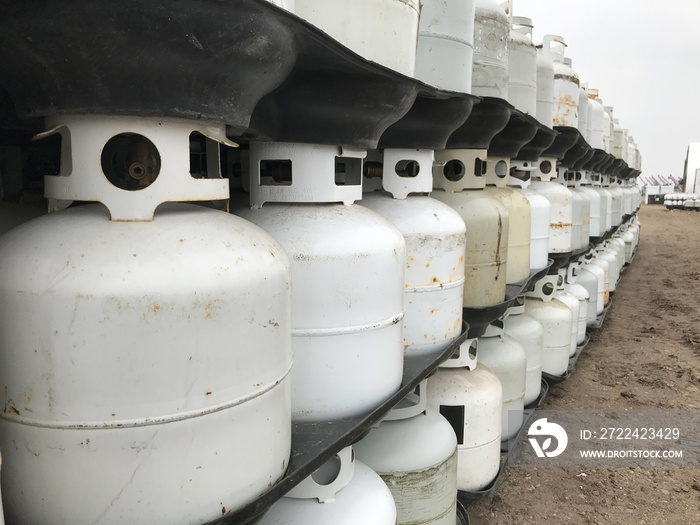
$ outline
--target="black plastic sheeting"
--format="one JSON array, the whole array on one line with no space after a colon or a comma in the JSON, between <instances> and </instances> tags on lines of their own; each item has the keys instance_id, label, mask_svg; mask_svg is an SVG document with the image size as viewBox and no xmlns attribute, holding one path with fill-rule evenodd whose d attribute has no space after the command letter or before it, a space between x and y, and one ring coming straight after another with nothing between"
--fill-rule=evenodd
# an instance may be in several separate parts
<instances>
[{"instance_id":1,"label":"black plastic sheeting","mask_svg":"<svg viewBox=\"0 0 700 525\"><path fill-rule=\"evenodd\" d=\"M556 137L551 146L542 153L543 157L555 158L559 160L563 159L566 153L575 145L581 133L576 128L555 126L554 129L559 133Z\"/></svg>"},{"instance_id":2,"label":"black plastic sheeting","mask_svg":"<svg viewBox=\"0 0 700 525\"><path fill-rule=\"evenodd\" d=\"M467 511L463 504L457 500L456 505L457 516L456 525L470 525L470 519Z\"/></svg>"},{"instance_id":3,"label":"black plastic sheeting","mask_svg":"<svg viewBox=\"0 0 700 525\"><path fill-rule=\"evenodd\" d=\"M513 111L506 127L494 137L489 146L488 151L488 156L495 156L511 158L516 158L523 146L533 140L537 133L539 126L538 121L532 117L516 111Z\"/></svg>"},{"instance_id":4,"label":"black plastic sheeting","mask_svg":"<svg viewBox=\"0 0 700 525\"><path fill-rule=\"evenodd\" d=\"M599 172L601 166L605 164L608 160L608 154L604 150L598 149L594 149L592 158L583 166L583 169L590 170L590 171Z\"/></svg>"},{"instance_id":5,"label":"black plastic sheeting","mask_svg":"<svg viewBox=\"0 0 700 525\"><path fill-rule=\"evenodd\" d=\"M522 147L515 158L519 160L532 161L536 161L542 156L544 151L551 147L559 134L559 132L540 124L539 125L537 132L533 139Z\"/></svg>"},{"instance_id":6,"label":"black plastic sheeting","mask_svg":"<svg viewBox=\"0 0 700 525\"><path fill-rule=\"evenodd\" d=\"M379 142L379 148L386 148L444 149L447 142L451 135L465 123L471 114L474 104L478 103L478 97L463 96L447 98L437 98L438 93L434 93L435 98L430 98L426 95L417 97L413 105L406 115L387 129L382 135Z\"/></svg>"},{"instance_id":7,"label":"black plastic sheeting","mask_svg":"<svg viewBox=\"0 0 700 525\"><path fill-rule=\"evenodd\" d=\"M296 24L266 1L240 0L235 2L176 0L165 3L139 0L106 0L95 2L86 0L52 1L27 0L5 3L0 24L0 81L9 94L17 114L24 118L68 113L87 114L118 114L212 119L227 122L240 129L246 128L253 109L260 98L280 84L293 68L299 47Z\"/></svg>"},{"instance_id":8,"label":"black plastic sheeting","mask_svg":"<svg viewBox=\"0 0 700 525\"><path fill-rule=\"evenodd\" d=\"M375 148L386 130L385 147L442 149L452 133L466 121L478 96L439 90L360 57L309 23L264 0L239 0L232 2L205 0L174 0L166 4L142 0L66 1L44 2L29 0L6 5L0 23L0 111L25 118L67 114L110 114L205 119L227 123L230 136L271 140Z\"/></svg>"},{"instance_id":9,"label":"black plastic sheeting","mask_svg":"<svg viewBox=\"0 0 700 525\"><path fill-rule=\"evenodd\" d=\"M491 97L483 97L480 103L475 106L466 122L451 135L446 145L448 149L488 149L493 138L507 126L514 111L514 107L504 100Z\"/></svg>"},{"instance_id":10,"label":"black plastic sheeting","mask_svg":"<svg viewBox=\"0 0 700 525\"><path fill-rule=\"evenodd\" d=\"M229 136L245 140L267 140L348 146L361 148L488 149L489 155L534 160L542 155L564 159L568 168L586 152L576 152L576 146L590 149L575 128L547 128L531 116L517 110L505 100L440 90L360 57L311 24L265 0L173 0L167 4L142 0L79 0L47 2L28 0L5 5L0 23L0 110L5 128L17 129L16 115L23 119L65 114L111 114L212 120L227 123ZM616 164L614 174L623 170Z\"/></svg>"}]
</instances>

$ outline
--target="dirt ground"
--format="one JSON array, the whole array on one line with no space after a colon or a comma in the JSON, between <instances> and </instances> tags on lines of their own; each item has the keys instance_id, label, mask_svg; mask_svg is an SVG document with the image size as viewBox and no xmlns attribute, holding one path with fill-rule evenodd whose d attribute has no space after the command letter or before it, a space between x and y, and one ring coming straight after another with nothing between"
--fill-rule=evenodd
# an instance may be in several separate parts
<instances>
[{"instance_id":1,"label":"dirt ground","mask_svg":"<svg viewBox=\"0 0 700 525\"><path fill-rule=\"evenodd\" d=\"M602 329L592 333L591 342L584 351L571 378L551 389L542 409L700 409L700 213L680 210L669 211L663 206L643 205L638 215L642 224L641 243L634 261L623 275ZM527 468L506 468L501 484L492 498L475 503L468 509L472 525L566 524L607 525L700 524L700 468Z\"/></svg>"}]
</instances>

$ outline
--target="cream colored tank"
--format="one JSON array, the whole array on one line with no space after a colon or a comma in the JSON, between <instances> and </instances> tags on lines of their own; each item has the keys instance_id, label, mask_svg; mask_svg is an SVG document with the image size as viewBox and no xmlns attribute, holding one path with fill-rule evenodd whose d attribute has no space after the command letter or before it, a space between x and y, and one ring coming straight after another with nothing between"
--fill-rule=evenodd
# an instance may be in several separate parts
<instances>
[{"instance_id":1,"label":"cream colored tank","mask_svg":"<svg viewBox=\"0 0 700 525\"><path fill-rule=\"evenodd\" d=\"M520 283L529 278L530 272L531 217L531 206L529 200L523 193L512 187L507 185L509 175L507 168L499 170L497 166L490 166L485 176L486 180L486 186L485 191L500 202L506 208L509 217L508 248L508 259L506 283ZM498 161L506 165L506 161L502 160Z\"/></svg>"},{"instance_id":2,"label":"cream colored tank","mask_svg":"<svg viewBox=\"0 0 700 525\"><path fill-rule=\"evenodd\" d=\"M433 171L434 187L439 189L432 192L431 197L448 205L458 212L464 221L466 226L465 275L463 303L465 307L484 307L494 305L504 301L507 279L507 272L509 221L508 211L502 203L484 190L485 185L483 177L476 177L472 169L467 169L473 153L463 150L435 151L437 166Z\"/></svg>"}]
</instances>

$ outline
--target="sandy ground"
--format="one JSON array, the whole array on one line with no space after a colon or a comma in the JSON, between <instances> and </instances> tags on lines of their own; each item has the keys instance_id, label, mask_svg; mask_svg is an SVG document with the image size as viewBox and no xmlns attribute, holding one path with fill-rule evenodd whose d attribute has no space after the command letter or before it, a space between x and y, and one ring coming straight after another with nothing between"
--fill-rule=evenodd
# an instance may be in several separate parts
<instances>
[{"instance_id":1,"label":"sandy ground","mask_svg":"<svg viewBox=\"0 0 700 525\"><path fill-rule=\"evenodd\" d=\"M602 329L592 333L591 342L584 351L571 378L552 388L544 404L543 409L700 409L700 213L680 210L669 211L663 206L643 205L638 215L642 225L642 240L635 259L623 276ZM472 525L531 524L588 524L603 525L700 524L700 468L527 468L506 468L501 484L492 498L478 502L468 508Z\"/></svg>"}]
</instances>

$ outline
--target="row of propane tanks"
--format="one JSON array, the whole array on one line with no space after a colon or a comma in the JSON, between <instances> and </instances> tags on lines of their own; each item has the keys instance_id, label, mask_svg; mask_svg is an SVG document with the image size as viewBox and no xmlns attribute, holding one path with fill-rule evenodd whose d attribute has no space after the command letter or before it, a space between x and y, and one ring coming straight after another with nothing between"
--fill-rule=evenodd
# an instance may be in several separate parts
<instances>
[{"instance_id":1,"label":"row of propane tanks","mask_svg":"<svg viewBox=\"0 0 700 525\"><path fill-rule=\"evenodd\" d=\"M498 2L490 0L379 0L348 2L341 0L270 0L313 24L361 56L441 89L506 100L517 109L534 117L543 125L577 128L592 148L603 150L626 162L630 168L641 170L641 155L633 138L613 114L613 107L604 105L598 91L581 82L572 65L572 59L565 56L565 39L557 35L545 35L542 43L536 46L532 39L533 22L530 18L513 16L513 0Z\"/></svg>"},{"instance_id":2,"label":"row of propane tanks","mask_svg":"<svg viewBox=\"0 0 700 525\"><path fill-rule=\"evenodd\" d=\"M669 209L686 209L700 211L700 199L697 194L679 193L669 193L664 196L664 205Z\"/></svg>"},{"instance_id":3,"label":"row of propane tanks","mask_svg":"<svg viewBox=\"0 0 700 525\"><path fill-rule=\"evenodd\" d=\"M275 504L260 524L333 523L346 523L406 524L415 522L446 525L456 523L457 490L472 492L483 490L491 484L499 472L502 446L518 434L524 419L524 407L538 399L543 372L555 376L565 376L571 358L585 339L587 327L595 325L608 305L625 265L632 261L639 239L639 224L634 214L640 202L631 200L633 208L612 223L617 232L608 239L590 247L564 267L537 282L534 290L517 299L502 318L490 324L480 338L468 340L424 383L396 407L366 437L344 451ZM400 201L380 192L364 196L360 204L379 211L399 228L407 241L406 300L406 334L416 330L425 333L432 320L426 311L414 311L415 291L411 266L439 260L438 254L428 257L419 248L426 245L426 238L440 237L436 230L426 234L424 217L412 225L411 215L433 214L443 224L450 213L426 197L412 196ZM495 199L511 206L501 218L523 212L513 207L514 195L493 185L484 189L451 194L434 191L431 196L449 203L466 221L468 246L487 235L488 227L481 230L467 212L477 200ZM492 282L471 283L466 279L464 302L469 305L467 290L477 285L482 298L494 294ZM363 475L356 483L340 474L348 467L353 464ZM421 350L407 339L403 340L408 354ZM426 307L438 308L442 301L436 296ZM507 241L509 250L523 240L512 242L513 228ZM378 473L390 490L383 486L367 467ZM487 220L482 201L478 220ZM358 496L369 505L357 509ZM508 269L517 260L508 254ZM393 496L397 514L393 510L389 495ZM554 202L555 218L561 211ZM486 277L472 267L479 279ZM255 221L255 211L246 216Z\"/></svg>"},{"instance_id":4,"label":"row of propane tanks","mask_svg":"<svg viewBox=\"0 0 700 525\"><path fill-rule=\"evenodd\" d=\"M507 284L519 284L547 265L548 254L576 260L543 279L503 320L491 324L477 342L469 341L413 396L356 447L356 455L387 476L397 441L422 450L401 455L399 471L415 473L388 482L397 501L399 522L455 523L456 489L475 490L490 483L498 463L501 438L512 435L518 425L502 422L503 406L517 413L539 388L539 374L563 375L587 324L600 315L639 239L639 190L629 181L590 171L568 169L552 157L529 162L487 156L487 150L385 150L379 152L324 145L250 142L246 194L233 214L180 202L229 200L228 180L189 176L191 132L228 144L224 123L170 119L63 115L47 119L47 129L62 136L61 174L46 177L45 192L52 213L15 227L0 238L0 449L4 455L2 493L8 523L196 524L232 513L259 497L285 475L291 452L291 423L320 423L364 414L385 402L400 387L405 356L439 353L461 334L463 309L485 309L504 302ZM538 56L528 20L511 21L500 6L487 0L422 2L401 0L361 2L296 0L286 6L364 57L441 88L504 99L546 124L579 129L591 147L606 150L638 171L641 160L632 140L597 99L590 99L563 56L562 38L549 37ZM319 522L395 523L397 510L386 485L347 449L273 506L261 523L314 523L314 513L338 513ZM374 454L372 437L426 423L434 446L422 446L416 429ZM419 496L399 497L401 479L435 503L411 511ZM219 150L207 142L207 169L218 168ZM519 328L542 344L516 341ZM348 496L350 508L331 505ZM76 200L103 203L68 207ZM362 480L374 486L368 500Z\"/></svg>"},{"instance_id":5,"label":"row of propane tanks","mask_svg":"<svg viewBox=\"0 0 700 525\"><path fill-rule=\"evenodd\" d=\"M499 473L502 451L508 440L517 436L524 421L524 406L538 400L542 371L561 372L585 336L587 324L592 325L601 309L598 300L588 301L588 292L595 293L599 279L610 268L623 269L636 249L637 220L632 219L626 226L636 239L626 251L614 237L608 248L579 269L579 283L561 285L563 276L540 283L540 294L534 293L510 308L502 320L492 323L482 337L470 341L469 358L454 356L443 364L438 371L408 396L362 439L353 446L345 449L274 505L260 524L343 523L368 523L380 525L420 523L446 525L457 523L457 491L478 491L488 487ZM545 291L557 282L555 293ZM358 474L355 480L349 472L353 467ZM578 310L586 312L576 320Z\"/></svg>"},{"instance_id":6,"label":"row of propane tanks","mask_svg":"<svg viewBox=\"0 0 700 525\"><path fill-rule=\"evenodd\" d=\"M360 184L335 185L338 164L347 161L345 175L358 166L355 157L342 157L334 147L253 142L250 151L250 199L263 194L265 205L234 210L239 216L189 204L157 204L189 194L193 200L229 198L227 180L190 178L187 147L193 128L211 137L224 137L223 126L161 119L66 117L55 130L64 137L64 166L73 166L70 176L47 177L45 191L54 212L16 227L0 238L0 296L5 307L0 317L1 449L4 455L3 496L10 523L197 523L232 512L256 498L285 474L291 447L290 422L320 422L364 414L395 394L401 382L404 356L441 352L461 333L463 307L485 308L504 302L507 284L518 284L546 265L548 253L580 257L544 280L502 321L490 325L477 344L481 366L473 370L475 347L463 346L427 384L427 397L401 413L428 418L425 402L451 436L452 463L423 463L415 472L462 480L434 494L453 505L457 488L472 491L489 483L498 464L500 439L512 435L518 425L500 421L507 410L518 411L537 394L541 372L562 376L587 324L602 311L638 241L639 226L632 218L639 205L639 191L606 177L556 168L558 182L540 165L526 177L507 176L480 152L453 149L435 153L443 159L419 176L406 178L389 169L382 172L385 189L398 180L409 194L403 198ZM278 503L268 516L280 523L294 514L283 506L334 499L351 479L351 467L329 466ZM112 147L131 176L149 172L149 159L158 158L169 177L157 177L147 190L119 191L110 180L115 166L99 155ZM266 185L261 170L266 158L291 160L293 185ZM512 338L523 324L541 327L541 346ZM484 156L485 176L464 169L456 178L453 162L475 165L474 157ZM430 508L437 520L447 512L440 502ZM600 240L615 231L617 235L588 249L591 236ZM112 216L141 218L150 214L154 220L109 220ZM331 505L313 505L308 512L330 512ZM104 203L65 208L73 200Z\"/></svg>"}]
</instances>

